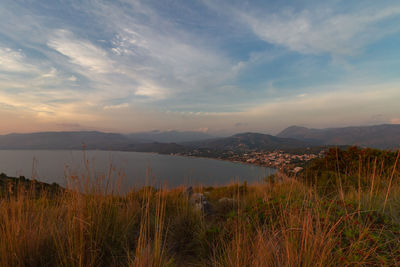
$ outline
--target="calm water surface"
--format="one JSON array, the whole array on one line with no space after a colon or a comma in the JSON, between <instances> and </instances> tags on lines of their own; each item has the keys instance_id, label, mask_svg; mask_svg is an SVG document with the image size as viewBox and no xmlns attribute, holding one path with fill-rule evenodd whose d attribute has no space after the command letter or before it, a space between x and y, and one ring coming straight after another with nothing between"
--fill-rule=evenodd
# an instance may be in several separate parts
<instances>
[{"instance_id":1,"label":"calm water surface","mask_svg":"<svg viewBox=\"0 0 400 267\"><path fill-rule=\"evenodd\" d=\"M38 180L50 183L55 182L65 186L68 177L72 175L83 175L90 173L93 177L111 173L110 177L114 180L121 179L123 188L128 188L132 186L141 186L147 183L157 185L164 182L169 187L181 185L223 185L235 181L246 181L250 183L260 181L265 177L274 173L274 169L211 159L194 158L146 153L110 151L92 151L44 150L0 150L0 171L10 176L18 176L23 175L28 178L34 177Z\"/></svg>"}]
</instances>

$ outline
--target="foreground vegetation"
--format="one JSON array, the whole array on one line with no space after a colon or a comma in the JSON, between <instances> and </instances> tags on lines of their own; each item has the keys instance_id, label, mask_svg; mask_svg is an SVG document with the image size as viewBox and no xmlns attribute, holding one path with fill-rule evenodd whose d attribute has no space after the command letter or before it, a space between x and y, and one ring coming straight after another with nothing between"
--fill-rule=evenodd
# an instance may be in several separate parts
<instances>
[{"instance_id":1,"label":"foreground vegetation","mask_svg":"<svg viewBox=\"0 0 400 267\"><path fill-rule=\"evenodd\" d=\"M204 194L208 202L208 209L192 203L192 197L184 187L172 189L157 189L145 187L121 196L113 186L104 187L108 180L101 177L71 177L69 190L53 190L43 187L38 191L37 186L26 187L20 183L11 190L4 190L0 202L0 266L336 266L400 266L400 188L398 160L399 153L351 148L346 151L330 150L324 158L313 161L299 177L287 178L270 177L266 183L257 185L235 184L223 187L195 187L194 191Z\"/></svg>"}]
</instances>

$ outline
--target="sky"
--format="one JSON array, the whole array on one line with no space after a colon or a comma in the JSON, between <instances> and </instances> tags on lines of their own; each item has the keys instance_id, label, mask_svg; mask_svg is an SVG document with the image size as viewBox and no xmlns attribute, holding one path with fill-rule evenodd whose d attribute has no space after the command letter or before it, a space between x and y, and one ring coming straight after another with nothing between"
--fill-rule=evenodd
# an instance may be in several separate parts
<instances>
[{"instance_id":1,"label":"sky","mask_svg":"<svg viewBox=\"0 0 400 267\"><path fill-rule=\"evenodd\" d=\"M15 132L94 130L125 133L155 130L201 131L219 135L249 131L275 134L292 124L315 128L381 124L385 123L400 124L400 1L335 1L310 1L162 0L1 0L0 5L0 134Z\"/></svg>"}]
</instances>

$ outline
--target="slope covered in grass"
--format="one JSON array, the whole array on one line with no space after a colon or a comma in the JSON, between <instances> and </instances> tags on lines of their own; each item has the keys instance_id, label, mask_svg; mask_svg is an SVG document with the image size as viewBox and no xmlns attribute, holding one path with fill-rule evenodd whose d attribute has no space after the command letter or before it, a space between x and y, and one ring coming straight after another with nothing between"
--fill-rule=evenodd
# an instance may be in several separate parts
<instances>
[{"instance_id":1,"label":"slope covered in grass","mask_svg":"<svg viewBox=\"0 0 400 267\"><path fill-rule=\"evenodd\" d=\"M15 190L0 199L0 266L355 266L395 266L400 264L400 193L398 155L387 152L361 150L353 148L347 151L330 151L325 158L314 162L298 177L270 180L264 184L250 185L233 184L223 187L195 187L194 192L203 193L210 207L205 212L192 203L185 188L163 189L145 187L122 196L105 191L94 183L81 190L74 190L75 186L51 197L44 191L39 195L27 190ZM74 186L81 182L75 178Z\"/></svg>"}]
</instances>

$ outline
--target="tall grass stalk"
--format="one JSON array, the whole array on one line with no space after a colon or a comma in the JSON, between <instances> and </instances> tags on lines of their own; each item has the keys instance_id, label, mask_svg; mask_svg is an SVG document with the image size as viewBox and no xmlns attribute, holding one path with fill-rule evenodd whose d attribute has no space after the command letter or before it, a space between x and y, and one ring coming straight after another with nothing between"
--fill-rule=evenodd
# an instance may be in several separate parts
<instances>
[{"instance_id":1,"label":"tall grass stalk","mask_svg":"<svg viewBox=\"0 0 400 267\"><path fill-rule=\"evenodd\" d=\"M196 186L193 192L205 194L211 208L207 211L197 209L184 187L171 189L147 187L132 190L125 195L119 194L118 185L111 182L111 175L86 177L72 176L67 189L57 194L44 190L38 191L33 182L29 188L15 183L0 198L0 266L315 266L395 266L400 264L400 188L397 165L400 155L400 150L393 165L384 164L384 158L357 158L353 166L339 167L339 159L332 163L334 169L342 171L329 176L342 182L333 183L331 190L290 177L280 181L250 185L237 183L219 187Z\"/></svg>"},{"instance_id":2,"label":"tall grass stalk","mask_svg":"<svg viewBox=\"0 0 400 267\"><path fill-rule=\"evenodd\" d=\"M389 182L386 194L384 203L383 208L383 210L385 210L389 194L392 184L393 179L396 169L400 154L400 150L399 148L397 155L395 163L393 167L393 169Z\"/></svg>"}]
</instances>

